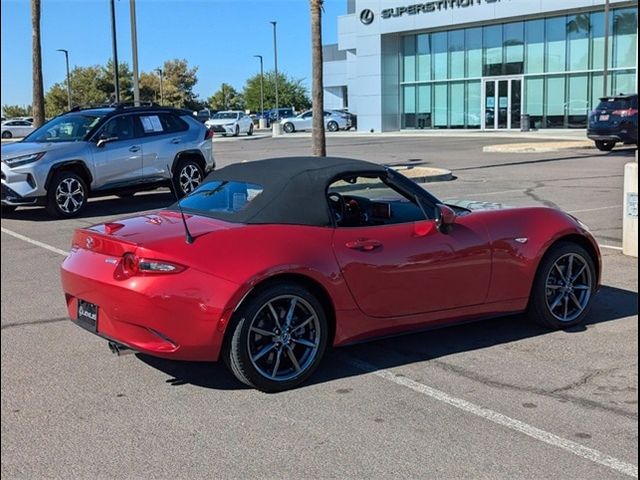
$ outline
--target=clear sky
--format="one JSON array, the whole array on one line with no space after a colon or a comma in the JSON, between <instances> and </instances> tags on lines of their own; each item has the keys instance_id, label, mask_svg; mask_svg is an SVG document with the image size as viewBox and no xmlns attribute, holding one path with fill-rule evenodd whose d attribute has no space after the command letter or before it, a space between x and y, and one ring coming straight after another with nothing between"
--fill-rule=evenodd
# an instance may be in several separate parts
<instances>
[{"instance_id":1,"label":"clear sky","mask_svg":"<svg viewBox=\"0 0 640 480\"><path fill-rule=\"evenodd\" d=\"M240 90L246 79L259 71L259 60L252 55L263 54L265 70L272 70L274 64L271 20L277 21L278 55L279 70L295 78L301 78L309 87L311 70L309 0L136 0L139 69L148 72L169 59L185 58L191 66L198 66L198 83L195 88L196 94L205 99L216 91L223 81ZM104 65L112 55L109 0L42 0L41 32L44 86L46 92L50 86L65 79L64 55L55 49L69 49L70 66ZM29 0L1 0L1 104L31 104L31 25ZM129 0L116 0L116 16L119 60L130 64L132 59L129 13ZM323 20L323 43L335 43L337 39L337 16L346 13L346 0L325 0L325 12Z\"/></svg>"}]
</instances>

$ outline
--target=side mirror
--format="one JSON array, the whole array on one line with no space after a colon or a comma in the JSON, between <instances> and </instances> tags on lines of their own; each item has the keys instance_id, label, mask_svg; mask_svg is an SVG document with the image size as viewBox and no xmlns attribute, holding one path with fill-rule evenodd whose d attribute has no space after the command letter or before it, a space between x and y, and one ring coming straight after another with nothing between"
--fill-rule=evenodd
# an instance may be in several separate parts
<instances>
[{"instance_id":1,"label":"side mirror","mask_svg":"<svg viewBox=\"0 0 640 480\"><path fill-rule=\"evenodd\" d=\"M100 148L104 147L107 143L118 140L118 137L112 137L100 136L97 142L96 147Z\"/></svg>"},{"instance_id":2,"label":"side mirror","mask_svg":"<svg viewBox=\"0 0 640 480\"><path fill-rule=\"evenodd\" d=\"M454 210L448 206L441 204L437 204L436 207L436 220L435 218L436 225L439 231L446 234L450 232L452 227L456 220L456 214Z\"/></svg>"}]
</instances>

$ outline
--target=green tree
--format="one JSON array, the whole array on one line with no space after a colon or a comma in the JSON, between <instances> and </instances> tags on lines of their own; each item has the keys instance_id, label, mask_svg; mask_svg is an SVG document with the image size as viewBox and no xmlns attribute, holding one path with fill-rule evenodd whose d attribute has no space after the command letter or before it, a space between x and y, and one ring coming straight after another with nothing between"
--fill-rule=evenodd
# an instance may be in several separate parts
<instances>
[{"instance_id":1,"label":"green tree","mask_svg":"<svg viewBox=\"0 0 640 480\"><path fill-rule=\"evenodd\" d=\"M72 105L83 106L101 105L112 102L114 97L113 63L109 62L106 66L97 65L86 67L75 67L70 73L70 82L72 94ZM45 100L47 117L53 117L67 110L67 92L65 81L54 84L47 92ZM126 63L121 63L119 68L120 78L121 101L132 101L132 73Z\"/></svg>"},{"instance_id":2,"label":"green tree","mask_svg":"<svg viewBox=\"0 0 640 480\"><path fill-rule=\"evenodd\" d=\"M245 106L244 98L242 96L233 86L223 83L218 91L215 92L212 96L208 98L207 102L210 107L215 110L244 110Z\"/></svg>"},{"instance_id":3,"label":"green tree","mask_svg":"<svg viewBox=\"0 0 640 480\"><path fill-rule=\"evenodd\" d=\"M292 107L298 110L303 110L309 108L311 104L309 99L307 90L301 79L293 79L288 77L279 71L278 78L278 83L279 103L280 107ZM256 112L260 110L260 74L258 73L247 80L243 90L243 95L247 109ZM264 109L275 108L275 72L266 72L264 76Z\"/></svg>"},{"instance_id":4,"label":"green tree","mask_svg":"<svg viewBox=\"0 0 640 480\"><path fill-rule=\"evenodd\" d=\"M20 106L18 105L2 105L2 113L5 118L24 117L31 116L32 109L31 105Z\"/></svg>"},{"instance_id":5,"label":"green tree","mask_svg":"<svg viewBox=\"0 0 640 480\"><path fill-rule=\"evenodd\" d=\"M192 90L197 83L197 73L198 67L189 68L187 61L184 59L172 59L174 60L165 61L162 69L163 75L163 82L164 104L180 108L185 108L194 110L203 104Z\"/></svg>"}]
</instances>

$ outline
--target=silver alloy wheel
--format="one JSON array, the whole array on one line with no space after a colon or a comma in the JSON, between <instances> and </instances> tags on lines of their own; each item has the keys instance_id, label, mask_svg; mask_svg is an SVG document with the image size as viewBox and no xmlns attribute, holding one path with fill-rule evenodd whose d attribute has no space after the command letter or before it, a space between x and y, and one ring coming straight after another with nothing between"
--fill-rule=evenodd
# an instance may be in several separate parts
<instances>
[{"instance_id":1,"label":"silver alloy wheel","mask_svg":"<svg viewBox=\"0 0 640 480\"><path fill-rule=\"evenodd\" d=\"M190 163L185 165L180 172L179 177L180 188L185 195L190 193L198 187L202 181L202 175L199 169L196 165Z\"/></svg>"},{"instance_id":2,"label":"silver alloy wheel","mask_svg":"<svg viewBox=\"0 0 640 480\"><path fill-rule=\"evenodd\" d=\"M76 212L81 208L85 201L85 191L83 185L76 178L68 177L63 179L57 186L55 194L56 202L59 209L66 214L72 214Z\"/></svg>"},{"instance_id":3,"label":"silver alloy wheel","mask_svg":"<svg viewBox=\"0 0 640 480\"><path fill-rule=\"evenodd\" d=\"M253 367L266 379L280 382L290 380L304 373L314 361L318 353L320 342L320 325L317 312L307 301L296 295L284 295L269 300L258 311L251 321L248 333L248 352Z\"/></svg>"},{"instance_id":4,"label":"silver alloy wheel","mask_svg":"<svg viewBox=\"0 0 640 480\"><path fill-rule=\"evenodd\" d=\"M588 305L591 297L593 284L592 273L588 263L582 256L576 253L568 253L556 260L547 276L545 287L546 291L546 305L552 315L561 322L571 322L580 316Z\"/></svg>"}]
</instances>

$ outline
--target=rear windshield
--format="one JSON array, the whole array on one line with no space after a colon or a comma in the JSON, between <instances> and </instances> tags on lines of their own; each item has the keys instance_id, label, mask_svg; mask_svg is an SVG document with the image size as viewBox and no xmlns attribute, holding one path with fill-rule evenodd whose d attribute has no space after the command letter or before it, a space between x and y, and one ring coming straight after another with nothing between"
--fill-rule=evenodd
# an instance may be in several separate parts
<instances>
[{"instance_id":1,"label":"rear windshield","mask_svg":"<svg viewBox=\"0 0 640 480\"><path fill-rule=\"evenodd\" d=\"M192 193L180 201L180 206L185 209L206 213L213 213L217 212L232 213L241 211L263 191L263 186L251 183L232 181L214 181L203 184Z\"/></svg>"},{"instance_id":2,"label":"rear windshield","mask_svg":"<svg viewBox=\"0 0 640 480\"><path fill-rule=\"evenodd\" d=\"M609 98L607 99L602 99L598 105L597 110L626 110L632 107L631 102L631 98Z\"/></svg>"}]
</instances>

